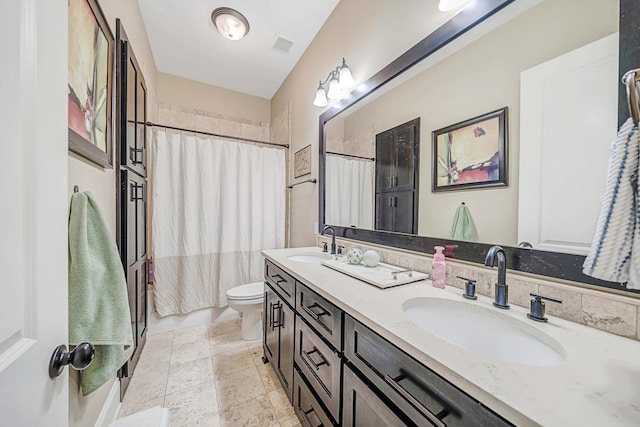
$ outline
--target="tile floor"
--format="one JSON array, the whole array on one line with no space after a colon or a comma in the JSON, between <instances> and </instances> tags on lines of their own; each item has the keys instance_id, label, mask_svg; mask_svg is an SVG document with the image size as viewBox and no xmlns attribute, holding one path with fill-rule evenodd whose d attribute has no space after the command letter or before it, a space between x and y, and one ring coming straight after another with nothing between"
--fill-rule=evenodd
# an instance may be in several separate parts
<instances>
[{"instance_id":1,"label":"tile floor","mask_svg":"<svg viewBox=\"0 0 640 427\"><path fill-rule=\"evenodd\" d=\"M189 426L269 426L278 427L301 426L270 364L263 364L261 359L262 353L262 341L242 341L239 336L240 318L225 322L199 326L148 337L139 362L124 399L118 416L122 417L157 405L169 408L172 427Z\"/></svg>"}]
</instances>

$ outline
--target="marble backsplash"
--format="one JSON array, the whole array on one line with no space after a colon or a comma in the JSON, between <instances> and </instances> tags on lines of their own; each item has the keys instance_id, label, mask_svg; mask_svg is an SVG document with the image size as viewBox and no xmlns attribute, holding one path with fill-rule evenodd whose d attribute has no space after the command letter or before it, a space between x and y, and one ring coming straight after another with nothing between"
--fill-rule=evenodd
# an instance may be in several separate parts
<instances>
[{"instance_id":1,"label":"marble backsplash","mask_svg":"<svg viewBox=\"0 0 640 427\"><path fill-rule=\"evenodd\" d=\"M544 277L520 274L507 270L507 283L509 287L509 304L529 308L531 299L530 292L563 300L562 304L546 302L546 315L555 316L614 334L640 341L640 299L565 283L556 282ZM475 264L447 259L446 284L463 289L466 282L458 276L476 280L476 293L494 298L494 286L497 276L497 270ZM362 250L373 249L379 252L382 262L413 270L430 273L432 257L428 255L360 242L337 238L337 243L345 247L344 252L352 248L358 248ZM322 242L330 242L330 238L317 235L317 246L322 246Z\"/></svg>"}]
</instances>

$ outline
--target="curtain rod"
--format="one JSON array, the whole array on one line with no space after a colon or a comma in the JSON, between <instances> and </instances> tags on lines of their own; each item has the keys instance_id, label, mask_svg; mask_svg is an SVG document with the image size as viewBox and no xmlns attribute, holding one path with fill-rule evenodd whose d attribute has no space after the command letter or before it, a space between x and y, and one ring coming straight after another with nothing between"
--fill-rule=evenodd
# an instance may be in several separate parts
<instances>
[{"instance_id":1,"label":"curtain rod","mask_svg":"<svg viewBox=\"0 0 640 427\"><path fill-rule=\"evenodd\" d=\"M161 127L174 130L183 131L206 135L238 140L243 141L260 144L271 145L281 147L288 149L290 145L286 144L280 144L264 141L234 136L218 134L190 129L175 127L161 124L157 124L150 122L146 122L146 125L152 127Z\"/></svg>"},{"instance_id":2,"label":"curtain rod","mask_svg":"<svg viewBox=\"0 0 640 427\"><path fill-rule=\"evenodd\" d=\"M354 155L340 153L332 152L327 151L326 154L336 155L340 156L349 157L366 160L375 161L375 158L371 158Z\"/></svg>"}]
</instances>

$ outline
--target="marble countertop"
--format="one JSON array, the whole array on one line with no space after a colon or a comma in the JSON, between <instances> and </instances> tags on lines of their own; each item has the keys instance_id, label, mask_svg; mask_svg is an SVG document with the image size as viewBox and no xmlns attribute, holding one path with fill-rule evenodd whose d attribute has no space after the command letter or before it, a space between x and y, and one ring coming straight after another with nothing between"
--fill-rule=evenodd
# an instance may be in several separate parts
<instances>
[{"instance_id":1,"label":"marble countertop","mask_svg":"<svg viewBox=\"0 0 640 427\"><path fill-rule=\"evenodd\" d=\"M301 253L320 252L320 247L265 250L263 254L297 279L455 385L518 426L640 426L640 342L624 338L551 316L546 324L526 319L527 309L515 306L508 310L499 310L500 314L525 322L561 344L566 355L565 364L548 367L528 366L498 361L453 345L424 331L405 316L402 306L405 301L418 297L434 297L464 302L493 310L492 299L481 296L474 302L462 298L460 289L448 286L444 289L435 288L426 280L387 289L380 289L317 263L302 263L289 260L289 256Z\"/></svg>"}]
</instances>

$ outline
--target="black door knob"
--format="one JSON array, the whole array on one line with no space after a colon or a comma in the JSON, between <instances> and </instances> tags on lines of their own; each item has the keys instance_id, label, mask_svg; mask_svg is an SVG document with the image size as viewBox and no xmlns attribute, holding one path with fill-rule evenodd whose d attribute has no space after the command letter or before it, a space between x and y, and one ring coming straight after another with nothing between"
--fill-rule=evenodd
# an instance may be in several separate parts
<instances>
[{"instance_id":1,"label":"black door knob","mask_svg":"<svg viewBox=\"0 0 640 427\"><path fill-rule=\"evenodd\" d=\"M88 367L93 360L95 354L95 350L93 345L89 343L82 343L76 346L72 352L67 352L67 347L63 345L58 346L54 351L50 360L49 369L49 375L51 379L55 378L61 374L65 366L69 364L76 370L82 370Z\"/></svg>"}]
</instances>

